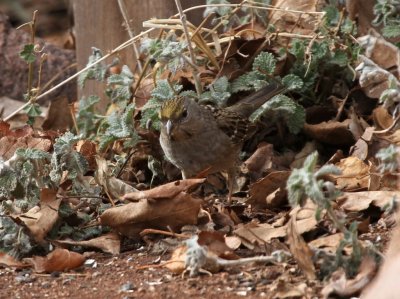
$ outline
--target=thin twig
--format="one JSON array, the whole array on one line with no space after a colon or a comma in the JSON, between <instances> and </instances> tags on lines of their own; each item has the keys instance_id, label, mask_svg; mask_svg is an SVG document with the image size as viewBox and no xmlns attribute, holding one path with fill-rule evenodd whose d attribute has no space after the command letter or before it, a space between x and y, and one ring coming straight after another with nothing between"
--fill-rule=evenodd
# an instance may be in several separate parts
<instances>
[{"instance_id":1,"label":"thin twig","mask_svg":"<svg viewBox=\"0 0 400 299\"><path fill-rule=\"evenodd\" d=\"M88 70L99 63L105 60L111 56L117 53L123 49L131 45L132 42L137 40L142 37L153 31L155 29L150 29L146 31L145 31L126 41L115 48L109 53L105 55L91 64L87 65L87 66L70 77L66 79L47 91L42 94L36 98L37 100L44 97L60 87L71 81L77 77L82 73ZM7 121L13 117L28 106L31 103L26 103L5 118L4 121Z\"/></svg>"},{"instance_id":2,"label":"thin twig","mask_svg":"<svg viewBox=\"0 0 400 299\"><path fill-rule=\"evenodd\" d=\"M155 229L145 229L139 233L141 237L148 235L149 234L159 234L167 236L179 238L186 239L190 238L191 236L187 234L181 234L168 231L166 231Z\"/></svg>"},{"instance_id":3,"label":"thin twig","mask_svg":"<svg viewBox=\"0 0 400 299\"><path fill-rule=\"evenodd\" d=\"M189 52L192 64L193 72L193 78L194 78L197 95L200 96L202 92L202 88L201 84L197 67L193 67L193 65L196 65L194 51L192 47L191 39L187 25L186 20L186 16L183 11L182 8L180 0L175 0L176 5L178 9L183 28L184 34L185 34L188 45Z\"/></svg>"},{"instance_id":4,"label":"thin twig","mask_svg":"<svg viewBox=\"0 0 400 299\"><path fill-rule=\"evenodd\" d=\"M118 2L119 8L123 18L126 25L127 30L130 38L132 39L134 37L134 33L130 25L128 17L126 11L127 11L126 6L124 0L118 0ZM132 42L132 45L134 52L135 57L138 67L140 74L143 70L143 68L139 58L140 57L139 52L135 43L136 42Z\"/></svg>"}]
</instances>

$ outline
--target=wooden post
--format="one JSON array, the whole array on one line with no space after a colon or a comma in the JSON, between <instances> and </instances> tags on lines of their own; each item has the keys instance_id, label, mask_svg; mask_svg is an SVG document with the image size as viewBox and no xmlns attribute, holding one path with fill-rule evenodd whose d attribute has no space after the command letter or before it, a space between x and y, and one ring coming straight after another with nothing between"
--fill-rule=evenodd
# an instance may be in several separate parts
<instances>
[{"instance_id":1,"label":"wooden post","mask_svg":"<svg viewBox=\"0 0 400 299\"><path fill-rule=\"evenodd\" d=\"M82 69L87 64L88 58L91 54L91 48L96 47L106 53L130 38L125 29L123 18L117 0L72 0L75 24L76 50L78 69ZM130 25L136 35L143 31L142 22L153 17L162 18L167 18L177 13L174 0L124 0L127 9L126 13L131 22ZM104 111L108 104L108 99L104 94L105 87L102 83L90 81L86 85L84 90L78 90L78 96L79 100L82 96L95 95L100 96L101 101L98 107L100 111ZM136 64L132 47L129 47L119 53L121 61L133 69ZM193 23L197 24L201 23L203 10L188 13L188 19ZM205 0L183 0L182 3L185 8L197 5L204 4Z\"/></svg>"}]
</instances>

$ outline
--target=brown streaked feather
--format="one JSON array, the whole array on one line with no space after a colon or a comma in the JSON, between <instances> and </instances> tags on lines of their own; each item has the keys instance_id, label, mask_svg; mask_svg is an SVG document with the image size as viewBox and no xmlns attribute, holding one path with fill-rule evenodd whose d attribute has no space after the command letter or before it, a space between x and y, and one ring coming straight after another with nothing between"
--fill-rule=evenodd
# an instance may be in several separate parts
<instances>
[{"instance_id":1,"label":"brown streaked feather","mask_svg":"<svg viewBox=\"0 0 400 299\"><path fill-rule=\"evenodd\" d=\"M256 110L263 105L263 104L276 95L281 93L287 88L277 83L271 83L257 91L242 99L237 103L232 106L226 108L226 110L233 111L239 114L243 117L247 118Z\"/></svg>"},{"instance_id":2,"label":"brown streaked feather","mask_svg":"<svg viewBox=\"0 0 400 299\"><path fill-rule=\"evenodd\" d=\"M219 109L208 105L204 107L212 112L216 120L218 127L232 140L233 144L241 144L246 138L248 132L249 122L246 118L244 118L239 114L233 111L229 111L225 109Z\"/></svg>"}]
</instances>

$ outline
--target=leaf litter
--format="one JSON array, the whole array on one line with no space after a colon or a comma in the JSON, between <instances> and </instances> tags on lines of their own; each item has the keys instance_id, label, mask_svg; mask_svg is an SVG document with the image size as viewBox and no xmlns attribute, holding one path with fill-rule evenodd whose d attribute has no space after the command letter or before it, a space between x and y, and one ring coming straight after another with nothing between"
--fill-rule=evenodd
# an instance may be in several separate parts
<instances>
[{"instance_id":1,"label":"leaf litter","mask_svg":"<svg viewBox=\"0 0 400 299\"><path fill-rule=\"evenodd\" d=\"M400 189L398 120L399 90L398 74L392 70L398 67L398 49L392 42L371 35L357 36L366 56L356 54L352 29L365 30L365 24L352 23L333 6L322 7L315 1L277 1L271 11L243 3L243 11L253 8L253 19L234 27L236 12L223 16L218 26L227 26L225 34L211 33L203 27L190 27L197 56L208 63L199 66L201 86L208 90L202 100L217 99L219 105L234 102L247 92L259 88L273 76L282 81L287 73L299 77L300 85L291 77L290 97L304 105L304 123L296 129L296 114L286 114L290 106L280 105L279 113L266 110L255 118L259 126L252 139L243 147L243 163L234 204L227 207L220 180L214 177L179 180L179 172L165 161L157 140L158 123L156 109L161 101L182 92L189 94L197 80L192 77L191 64L185 63L185 35L178 35L182 27L180 20L150 20L145 24L153 28L160 27L171 33L161 37L167 47L176 42L174 57L162 50L156 41L146 41L146 55L158 63L151 72L161 74L158 84L126 70L109 79L112 101L130 101L133 86L142 97L118 115L118 104L108 111L106 125L96 118L92 110L93 98L84 102L76 117L83 135L77 136L46 131L38 132L27 126L15 130L6 122L0 122L0 181L11 190L0 189L2 203L0 232L3 239L0 266L21 269L30 267L37 273L67 271L81 267L85 260L84 252L91 248L117 256L136 244L146 242L146 254L167 252L167 260L136 266L139 273L153 267L162 267L182 276L199 277L205 281L207 276L223 272L233 276L236 271L256 273L258 284L245 295L267 291L269 298L310 298L314 296L357 296L362 292L368 298L391 298L378 290L391 289L399 269L396 251L396 228L383 264L380 260L385 248L370 246L380 235L379 223L396 209ZM340 72L344 78L327 78L329 72ZM267 58L266 52L275 54L272 65ZM381 151L390 144L394 145L394 150ZM357 81L344 79L350 75L357 76ZM273 70L266 77L266 65ZM355 12L347 5L349 17ZM379 266L376 281L371 283ZM93 135L93 129L98 129L99 135ZM260 283L265 275L268 283ZM268 15L270 24L263 23ZM42 176L34 175L39 168ZM46 128L52 128L48 118ZM334 31L324 30L333 25ZM279 279L271 273L282 275Z\"/></svg>"}]
</instances>

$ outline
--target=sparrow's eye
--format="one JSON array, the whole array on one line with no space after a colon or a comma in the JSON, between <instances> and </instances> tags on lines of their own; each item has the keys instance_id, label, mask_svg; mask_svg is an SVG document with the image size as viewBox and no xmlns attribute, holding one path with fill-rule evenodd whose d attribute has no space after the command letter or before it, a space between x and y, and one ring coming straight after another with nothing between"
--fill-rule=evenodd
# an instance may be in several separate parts
<instances>
[{"instance_id":1,"label":"sparrow's eye","mask_svg":"<svg viewBox=\"0 0 400 299\"><path fill-rule=\"evenodd\" d=\"M188 114L186 109L184 110L183 110L182 114L182 118L186 118Z\"/></svg>"}]
</instances>

